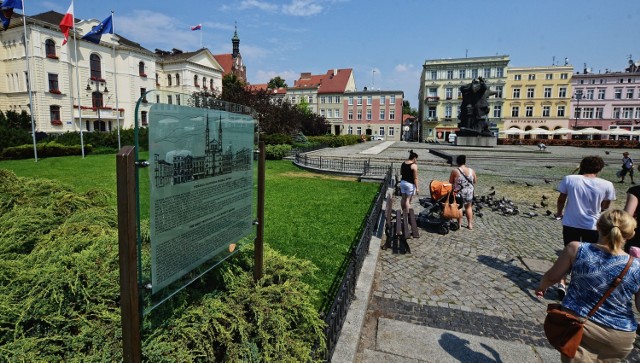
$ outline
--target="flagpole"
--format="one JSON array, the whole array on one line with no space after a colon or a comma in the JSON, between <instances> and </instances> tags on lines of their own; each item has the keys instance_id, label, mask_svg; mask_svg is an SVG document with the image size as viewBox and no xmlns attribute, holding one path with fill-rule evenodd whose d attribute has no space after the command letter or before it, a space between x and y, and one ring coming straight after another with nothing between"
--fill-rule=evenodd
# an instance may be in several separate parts
<instances>
[{"instance_id":1,"label":"flagpole","mask_svg":"<svg viewBox=\"0 0 640 363\"><path fill-rule=\"evenodd\" d=\"M26 13L24 6L24 0L22 0L22 12L25 46L26 71L27 73L27 83L29 103L30 118L31 120L32 136L35 162L38 162L37 148L36 143L35 124L33 112L34 109L33 104L33 99L31 85L31 76L29 64L29 46L27 40Z\"/></svg>"},{"instance_id":2,"label":"flagpole","mask_svg":"<svg viewBox=\"0 0 640 363\"><path fill-rule=\"evenodd\" d=\"M80 82L78 66L78 55L76 34L75 27L75 19L73 13L72 15L74 24L73 28L74 50L75 58L75 62L76 84L77 84L76 91L78 101L79 119L79 126L81 146L81 150L82 158L85 158L85 154L83 138L82 110L80 94ZM75 119L74 124L75 126Z\"/></svg>"},{"instance_id":3,"label":"flagpole","mask_svg":"<svg viewBox=\"0 0 640 363\"><path fill-rule=\"evenodd\" d=\"M111 11L112 17L112 38L113 46L112 50L113 64L113 70L115 89L116 104L117 126L118 146L118 150L122 149L121 148L120 123L120 116L119 105L117 80L116 63L116 52L115 48L116 44L115 37L115 22L113 18L114 14L114 11Z\"/></svg>"},{"instance_id":4,"label":"flagpole","mask_svg":"<svg viewBox=\"0 0 640 363\"><path fill-rule=\"evenodd\" d=\"M203 46L202 36L203 38L203 31L201 28L200 33L200 46L201 50Z\"/></svg>"}]
</instances>

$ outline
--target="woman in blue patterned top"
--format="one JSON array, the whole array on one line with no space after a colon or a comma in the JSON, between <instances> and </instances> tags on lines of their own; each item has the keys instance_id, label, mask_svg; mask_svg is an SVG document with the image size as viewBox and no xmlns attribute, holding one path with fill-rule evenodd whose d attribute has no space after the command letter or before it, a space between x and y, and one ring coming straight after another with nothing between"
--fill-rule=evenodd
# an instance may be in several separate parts
<instances>
[{"instance_id":1,"label":"woman in blue patterned top","mask_svg":"<svg viewBox=\"0 0 640 363\"><path fill-rule=\"evenodd\" d=\"M584 318L605 293L631 257L623 251L624 243L633 236L636 225L635 219L628 213L618 209L603 212L597 222L599 239L597 244L573 241L567 244L556 262L545 274L536 291L536 295L541 298L548 287L556 283L571 270L571 283L562 302L563 309ZM575 357L572 359L562 356L562 362L574 362L595 361L617 362L623 359L631 352L635 338L637 325L632 308L632 299L635 298L636 308L640 312L640 261L635 260L620 284L584 326L584 335Z\"/></svg>"}]
</instances>

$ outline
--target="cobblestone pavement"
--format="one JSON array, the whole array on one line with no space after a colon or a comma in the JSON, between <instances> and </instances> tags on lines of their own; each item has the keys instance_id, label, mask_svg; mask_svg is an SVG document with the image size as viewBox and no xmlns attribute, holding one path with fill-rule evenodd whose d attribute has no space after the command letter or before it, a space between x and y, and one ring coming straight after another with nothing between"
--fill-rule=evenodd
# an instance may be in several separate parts
<instances>
[{"instance_id":1,"label":"cobblestone pavement","mask_svg":"<svg viewBox=\"0 0 640 363\"><path fill-rule=\"evenodd\" d=\"M479 179L476 195L486 195L492 186L496 191L496 198L506 198L514 201L520 208L521 215L506 216L484 207L482 218L474 218L474 230L462 229L442 235L421 230L420 238L408 241L411 248L411 254L394 254L390 249L381 251L378 259L372 292L356 357L357 362L364 361L365 350L376 350L376 331L378 318L387 318L425 326L549 348L542 329L547 303L554 301L556 292L550 291L542 302L535 297L534 290L543 274L556 258L562 247L561 222L543 214L548 209L554 212L557 195L554 189L562 176L573 172L582 157L588 155L601 155L609 165L601 173L602 177L614 181L623 150L585 149L566 147L549 147L546 152L539 152L535 146L503 147L493 149L457 149L452 146L397 142L376 156L376 160L403 161L411 148L419 154L419 186L422 196L428 195L428 183L432 180L447 180L451 167L427 151L429 147L454 154L463 153L468 157L467 165L477 171ZM350 149L326 151L323 156L342 156L359 157L358 150L366 148L364 143ZM618 199L612 207L623 207L628 184L616 184ZM415 197L411 205L418 214L423 209ZM640 361L639 350L635 349L628 361ZM548 196L549 208L539 207L543 195ZM399 197L394 197L394 206L399 207ZM538 213L533 217L523 216L527 212Z\"/></svg>"}]
</instances>

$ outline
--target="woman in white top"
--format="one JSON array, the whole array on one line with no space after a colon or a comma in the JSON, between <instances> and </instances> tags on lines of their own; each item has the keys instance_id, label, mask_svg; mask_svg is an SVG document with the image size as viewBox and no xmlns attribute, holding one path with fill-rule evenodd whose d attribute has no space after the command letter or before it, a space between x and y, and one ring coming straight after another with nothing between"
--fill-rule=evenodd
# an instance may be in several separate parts
<instances>
[{"instance_id":1,"label":"woman in white top","mask_svg":"<svg viewBox=\"0 0 640 363\"><path fill-rule=\"evenodd\" d=\"M449 182L453 185L453 189L457 196L458 196L462 199L467 220L467 228L471 230L473 227L473 217L472 204L474 192L474 186L477 182L477 177L474 171L466 166L466 155L458 155L456 161L457 165L458 166L451 171ZM458 225L461 226L462 216L458 217Z\"/></svg>"}]
</instances>

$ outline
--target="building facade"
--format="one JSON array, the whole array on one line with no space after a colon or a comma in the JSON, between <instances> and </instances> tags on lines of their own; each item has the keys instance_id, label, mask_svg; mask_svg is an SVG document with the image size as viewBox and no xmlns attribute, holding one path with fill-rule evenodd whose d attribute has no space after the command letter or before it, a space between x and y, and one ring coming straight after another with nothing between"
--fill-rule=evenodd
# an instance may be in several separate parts
<instances>
[{"instance_id":1,"label":"building facade","mask_svg":"<svg viewBox=\"0 0 640 363\"><path fill-rule=\"evenodd\" d=\"M504 92L506 81L506 71L509 61L509 57L505 55L500 56L426 60L423 66L420 82L418 116L421 132L420 141L430 141L435 140L444 141L448 140L448 136L458 130L458 116L462 102L461 86L471 83L473 79L480 77L484 79L489 89L498 93L489 98L490 113L488 118L490 130L497 133L500 127L503 114Z\"/></svg>"},{"instance_id":2,"label":"building facade","mask_svg":"<svg viewBox=\"0 0 640 363\"><path fill-rule=\"evenodd\" d=\"M98 24L97 20L76 20L75 26L77 42L71 33L67 44L62 46L63 36L57 27L64 15L51 11L26 18L28 45L25 49L22 18L13 18L9 29L0 33L0 72L4 74L4 80L0 82L0 109L32 112L36 131L54 133L83 130L88 131L106 131L115 130L118 124L122 127L133 127L135 107L141 88L151 89L154 85L153 77L147 76L155 74L155 55L138 44L118 35L104 34L100 43L96 44L79 39ZM30 76L25 72L28 48ZM30 105L27 83L31 85L32 101ZM75 51L77 44L77 74Z\"/></svg>"},{"instance_id":3,"label":"building facade","mask_svg":"<svg viewBox=\"0 0 640 363\"><path fill-rule=\"evenodd\" d=\"M578 72L572 76L571 83L573 90L571 101L570 127L574 129L581 129L590 127L602 130L607 130L620 128L632 131L640 129L640 61L634 63L630 60L627 68L623 71L613 72L608 70L603 73L593 74L585 67L582 73Z\"/></svg>"},{"instance_id":4,"label":"building facade","mask_svg":"<svg viewBox=\"0 0 640 363\"><path fill-rule=\"evenodd\" d=\"M366 90L360 91L345 92L343 99L343 113L345 114L344 125L339 134L362 135L370 136L388 141L398 141L402 139L402 110L404 93L402 91L374 90Z\"/></svg>"},{"instance_id":5,"label":"building facade","mask_svg":"<svg viewBox=\"0 0 640 363\"><path fill-rule=\"evenodd\" d=\"M569 111L572 91L571 84L571 78L573 71L573 66L566 65L562 66L520 67L508 67L507 72L507 80L505 90L505 101L503 111L503 120L501 130L506 130L514 127L526 131L538 128L546 130L553 130L561 128L569 128ZM526 134L527 138L532 136Z\"/></svg>"}]
</instances>

